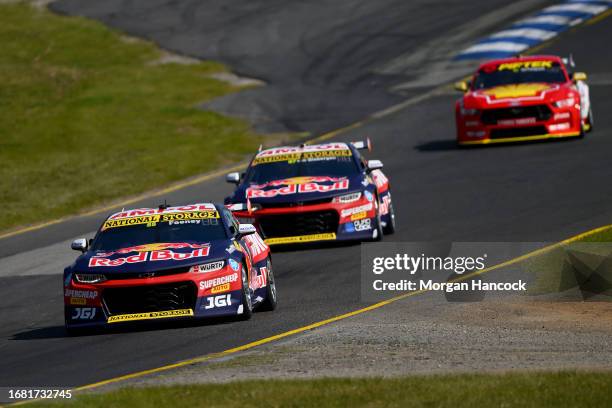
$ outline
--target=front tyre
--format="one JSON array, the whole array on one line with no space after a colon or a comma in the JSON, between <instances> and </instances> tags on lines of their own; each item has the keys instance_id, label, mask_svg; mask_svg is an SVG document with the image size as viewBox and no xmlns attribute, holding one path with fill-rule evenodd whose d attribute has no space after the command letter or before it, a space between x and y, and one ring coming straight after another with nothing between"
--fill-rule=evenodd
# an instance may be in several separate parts
<instances>
[{"instance_id":1,"label":"front tyre","mask_svg":"<svg viewBox=\"0 0 612 408\"><path fill-rule=\"evenodd\" d=\"M242 280L241 305L238 307L242 309L242 313L238 316L242 320L246 320L250 319L253 313L253 309L252 300L250 295L250 291L248 277L248 271L245 264L242 264L241 272Z\"/></svg>"},{"instance_id":2,"label":"front tyre","mask_svg":"<svg viewBox=\"0 0 612 408\"><path fill-rule=\"evenodd\" d=\"M375 200L375 205L376 215L375 224L373 228L371 241L377 242L382 240L383 236L383 230L380 213L380 209L379 200L377 196Z\"/></svg>"},{"instance_id":3,"label":"front tyre","mask_svg":"<svg viewBox=\"0 0 612 408\"><path fill-rule=\"evenodd\" d=\"M587 121L588 127L589 128L585 131L588 133L593 132L594 122L592 109L589 109L589 113Z\"/></svg>"},{"instance_id":4,"label":"front tyre","mask_svg":"<svg viewBox=\"0 0 612 408\"><path fill-rule=\"evenodd\" d=\"M389 199L388 216L389 220L383 228L383 231L385 235L390 235L395 233L396 229L396 223L394 210L393 205L390 194L389 195Z\"/></svg>"},{"instance_id":5,"label":"front tyre","mask_svg":"<svg viewBox=\"0 0 612 408\"><path fill-rule=\"evenodd\" d=\"M270 258L267 258L266 264L267 274L266 296L264 300L259 307L258 310L263 311L271 311L275 309L277 305L277 295L274 277L272 267L272 263Z\"/></svg>"}]
</instances>

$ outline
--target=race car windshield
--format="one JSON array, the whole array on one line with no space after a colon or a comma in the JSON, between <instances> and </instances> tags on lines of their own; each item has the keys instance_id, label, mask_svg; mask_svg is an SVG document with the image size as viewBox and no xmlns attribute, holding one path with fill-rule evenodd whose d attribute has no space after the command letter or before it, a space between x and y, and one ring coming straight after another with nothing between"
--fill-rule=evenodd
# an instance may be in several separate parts
<instances>
[{"instance_id":1,"label":"race car windshield","mask_svg":"<svg viewBox=\"0 0 612 408\"><path fill-rule=\"evenodd\" d=\"M280 161L268 163L262 163L251 167L246 177L246 182L251 183L260 184L271 181L296 177L315 176L346 177L357 173L359 170L352 156L342 156L338 157L332 157L321 160L314 161L307 159L300 159L294 162Z\"/></svg>"},{"instance_id":2,"label":"race car windshield","mask_svg":"<svg viewBox=\"0 0 612 408\"><path fill-rule=\"evenodd\" d=\"M209 218L211 219L190 220L183 224L175 223L171 225L167 222L162 223L158 223L154 226L147 226L147 224L141 224L104 229L99 232L93 242L91 249L95 251L104 251L115 250L140 245L156 243L195 243L210 242L216 240L227 239L226 232L224 227L220 218Z\"/></svg>"},{"instance_id":3,"label":"race car windshield","mask_svg":"<svg viewBox=\"0 0 612 408\"><path fill-rule=\"evenodd\" d=\"M528 66L524 67L516 67L509 64L511 69L504 69L503 64L495 68L489 68L479 71L474 82L474 89L477 90L507 85L531 83L562 83L566 81L566 77L562 68L558 63L551 63L550 66L544 67L541 66L535 67Z\"/></svg>"}]
</instances>

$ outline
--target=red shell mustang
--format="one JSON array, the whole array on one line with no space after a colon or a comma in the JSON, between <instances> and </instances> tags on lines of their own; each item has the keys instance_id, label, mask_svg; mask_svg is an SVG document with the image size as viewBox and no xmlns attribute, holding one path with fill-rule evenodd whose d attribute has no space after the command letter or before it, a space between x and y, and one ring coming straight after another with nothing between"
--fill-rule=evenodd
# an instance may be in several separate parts
<instances>
[{"instance_id":1,"label":"red shell mustang","mask_svg":"<svg viewBox=\"0 0 612 408\"><path fill-rule=\"evenodd\" d=\"M454 87L466 93L455 105L457 141L460 145L469 145L536 140L582 136L592 128L592 118L586 74L578 72L571 74L562 58L555 56L531 56L495 60L482 64L469 82L459 82Z\"/></svg>"}]
</instances>

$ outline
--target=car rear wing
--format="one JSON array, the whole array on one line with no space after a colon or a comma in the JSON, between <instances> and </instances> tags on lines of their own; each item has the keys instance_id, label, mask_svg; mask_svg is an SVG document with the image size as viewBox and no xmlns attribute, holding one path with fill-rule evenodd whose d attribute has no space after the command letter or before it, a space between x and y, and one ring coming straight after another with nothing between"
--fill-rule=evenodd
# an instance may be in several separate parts
<instances>
[{"instance_id":1,"label":"car rear wing","mask_svg":"<svg viewBox=\"0 0 612 408\"><path fill-rule=\"evenodd\" d=\"M372 150L372 146L371 141L369 137L367 137L366 140L358 141L354 141L350 143L357 149L360 150L368 150L370 153Z\"/></svg>"}]
</instances>

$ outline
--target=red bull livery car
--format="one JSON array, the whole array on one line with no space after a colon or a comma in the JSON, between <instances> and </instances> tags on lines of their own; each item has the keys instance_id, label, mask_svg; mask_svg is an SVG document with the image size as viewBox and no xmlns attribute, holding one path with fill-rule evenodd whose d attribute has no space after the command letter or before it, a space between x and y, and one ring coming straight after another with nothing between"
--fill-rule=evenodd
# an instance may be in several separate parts
<instances>
[{"instance_id":1,"label":"red bull livery car","mask_svg":"<svg viewBox=\"0 0 612 408\"><path fill-rule=\"evenodd\" d=\"M377 160L364 160L358 151L369 147L369 141L351 143L332 143L291 147L277 147L257 152L245 174L229 173L226 181L238 184L232 195L226 198L226 202L241 222L254 224L268 245L304 243L339 240L380 240L384 233L394 233L395 219L391 197L389 181L381 170L383 164Z\"/></svg>"},{"instance_id":2,"label":"red bull livery car","mask_svg":"<svg viewBox=\"0 0 612 408\"><path fill-rule=\"evenodd\" d=\"M578 72L571 74L567 67L574 64L555 56L529 56L495 60L482 64L469 82L456 83L456 88L466 93L456 104L455 109L457 133L457 140L460 145L467 145L574 137L582 136L591 129L593 121L588 86L585 82L586 74Z\"/></svg>"},{"instance_id":3,"label":"red bull livery car","mask_svg":"<svg viewBox=\"0 0 612 408\"><path fill-rule=\"evenodd\" d=\"M64 272L64 297L66 326L69 331L81 328L111 325L134 321L222 316L239 316L249 318L254 308L273 310L276 305L276 292L269 249L257 233L253 225L239 224L230 211L222 205L203 203L176 207L144 208L124 211L111 215L102 225L93 240L77 239L72 244L72 248L83 252Z\"/></svg>"}]
</instances>

